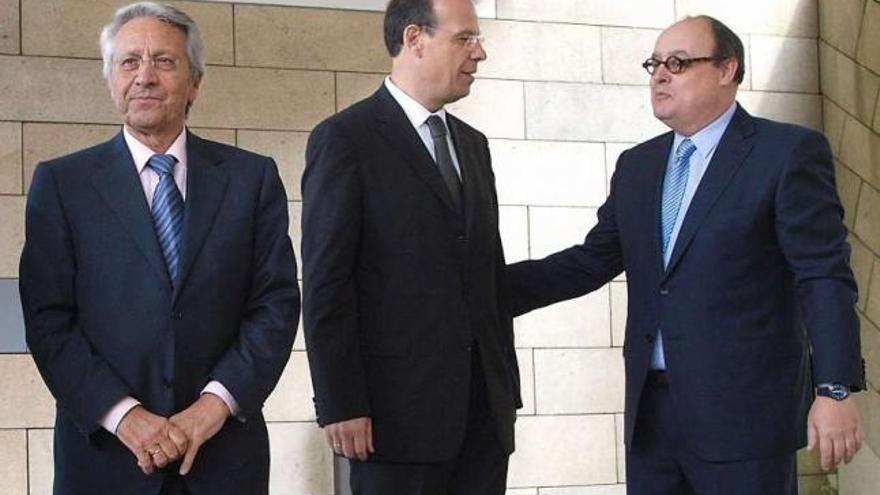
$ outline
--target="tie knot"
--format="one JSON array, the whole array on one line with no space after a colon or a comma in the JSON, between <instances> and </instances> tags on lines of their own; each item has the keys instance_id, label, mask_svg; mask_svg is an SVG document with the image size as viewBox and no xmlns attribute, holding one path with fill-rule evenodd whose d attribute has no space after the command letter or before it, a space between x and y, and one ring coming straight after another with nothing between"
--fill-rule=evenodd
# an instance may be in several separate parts
<instances>
[{"instance_id":1,"label":"tie knot","mask_svg":"<svg viewBox=\"0 0 880 495\"><path fill-rule=\"evenodd\" d=\"M446 127L443 121L439 116L435 115L431 115L426 122L430 130L432 138L445 137L447 133Z\"/></svg>"},{"instance_id":2,"label":"tie knot","mask_svg":"<svg viewBox=\"0 0 880 495\"><path fill-rule=\"evenodd\" d=\"M680 143L676 152L677 156L677 161L684 161L689 160L690 157L696 149L695 144L688 137Z\"/></svg>"},{"instance_id":3,"label":"tie knot","mask_svg":"<svg viewBox=\"0 0 880 495\"><path fill-rule=\"evenodd\" d=\"M148 160L147 165L158 173L160 176L173 173L173 168L177 160L173 155L165 154L155 154Z\"/></svg>"}]
</instances>

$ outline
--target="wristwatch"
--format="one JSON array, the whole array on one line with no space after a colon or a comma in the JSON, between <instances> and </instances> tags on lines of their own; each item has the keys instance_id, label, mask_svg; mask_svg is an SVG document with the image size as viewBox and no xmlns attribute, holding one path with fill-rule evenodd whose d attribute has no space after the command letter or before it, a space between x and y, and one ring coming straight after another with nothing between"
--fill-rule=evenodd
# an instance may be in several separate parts
<instances>
[{"instance_id":1,"label":"wristwatch","mask_svg":"<svg viewBox=\"0 0 880 495\"><path fill-rule=\"evenodd\" d=\"M842 401L849 397L851 391L849 386L838 384L832 384L828 385L821 385L817 387L816 392L817 396L830 398L836 401Z\"/></svg>"}]
</instances>

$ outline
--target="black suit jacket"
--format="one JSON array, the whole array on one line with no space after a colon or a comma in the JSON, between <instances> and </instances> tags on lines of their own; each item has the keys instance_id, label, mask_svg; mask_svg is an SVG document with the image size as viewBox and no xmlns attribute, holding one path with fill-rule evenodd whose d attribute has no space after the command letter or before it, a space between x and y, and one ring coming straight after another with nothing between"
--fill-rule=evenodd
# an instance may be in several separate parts
<instances>
[{"instance_id":1,"label":"black suit jacket","mask_svg":"<svg viewBox=\"0 0 880 495\"><path fill-rule=\"evenodd\" d=\"M519 380L513 345L512 326L507 307L504 261L498 230L498 210L487 142L482 134L450 115L447 120L462 168L464 213L456 210L435 163L398 104L383 86L373 96L324 121L312 131L307 150L307 164L302 183L303 215L304 328L320 425L362 416L372 417L375 459L417 462L444 460L454 457L463 441L467 417L473 342L478 342L492 409L504 449L512 451L515 408L519 406Z\"/></svg>"},{"instance_id":2,"label":"black suit jacket","mask_svg":"<svg viewBox=\"0 0 880 495\"><path fill-rule=\"evenodd\" d=\"M670 131L621 154L607 201L599 210L597 223L583 243L540 260L511 265L510 271L517 314L598 288L625 269L628 283L628 313L624 350L626 377L626 442L631 443L638 405L658 328L662 329L672 401L684 424L689 447L706 460L724 461L789 454L806 443L806 414L811 401L812 382L863 384L858 321L854 310L856 287L848 263L850 251L835 185L832 156L823 135L801 127L754 118L739 107L722 138L689 207L667 269L663 268L659 221L663 176L674 137Z\"/></svg>"},{"instance_id":3,"label":"black suit jacket","mask_svg":"<svg viewBox=\"0 0 880 495\"><path fill-rule=\"evenodd\" d=\"M260 411L289 357L298 319L299 299L294 255L287 231L288 220L285 194L272 159L187 135L188 170L180 276L177 290L172 287L136 168L120 132L112 141L38 165L28 197L25 245L20 265L20 286L29 348L46 383L57 401L55 440L56 494L158 493L164 474L144 476L137 467L135 458L117 438L99 426L98 421L123 397L130 394L152 412L168 417L192 404L209 380L219 380L238 401L244 422L232 419L201 449L187 482L192 493L265 493L268 476L268 440Z\"/></svg>"}]
</instances>

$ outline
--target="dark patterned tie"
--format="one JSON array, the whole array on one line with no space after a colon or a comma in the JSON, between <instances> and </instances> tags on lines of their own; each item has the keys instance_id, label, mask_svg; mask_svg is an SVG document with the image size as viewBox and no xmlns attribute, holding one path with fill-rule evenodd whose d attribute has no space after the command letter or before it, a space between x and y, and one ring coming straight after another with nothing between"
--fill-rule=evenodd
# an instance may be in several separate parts
<instances>
[{"instance_id":1,"label":"dark patterned tie","mask_svg":"<svg viewBox=\"0 0 880 495\"><path fill-rule=\"evenodd\" d=\"M181 194L174 179L173 168L177 160L173 155L157 155L150 157L147 165L159 174L160 178L152 199L152 215L157 235L166 263L171 280L176 285L179 265L181 237L183 221L184 205Z\"/></svg>"},{"instance_id":2,"label":"dark patterned tie","mask_svg":"<svg viewBox=\"0 0 880 495\"><path fill-rule=\"evenodd\" d=\"M435 115L431 115L427 120L427 124L430 130L434 144L436 161L440 172L449 191L456 208L461 209L461 183L454 166L446 137L447 131L445 124L439 116Z\"/></svg>"}]
</instances>

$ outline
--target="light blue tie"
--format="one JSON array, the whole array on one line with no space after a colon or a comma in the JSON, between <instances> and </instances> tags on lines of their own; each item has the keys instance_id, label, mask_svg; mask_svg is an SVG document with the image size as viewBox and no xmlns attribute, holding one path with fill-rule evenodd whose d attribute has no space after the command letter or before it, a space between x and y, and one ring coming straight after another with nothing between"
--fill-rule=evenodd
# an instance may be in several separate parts
<instances>
[{"instance_id":1,"label":"light blue tie","mask_svg":"<svg viewBox=\"0 0 880 495\"><path fill-rule=\"evenodd\" d=\"M690 139L686 138L679 145L676 151L675 160L672 167L667 168L664 180L661 214L662 248L665 255L677 219L688 180L690 157L697 148Z\"/></svg>"},{"instance_id":2,"label":"light blue tie","mask_svg":"<svg viewBox=\"0 0 880 495\"><path fill-rule=\"evenodd\" d=\"M690 139L686 138L678 146L673 165L667 168L664 180L661 213L661 226L663 255L665 259L671 236L675 226L688 180L690 157L697 148ZM658 329L651 360L651 369L666 370L662 332Z\"/></svg>"},{"instance_id":3,"label":"light blue tie","mask_svg":"<svg viewBox=\"0 0 880 495\"><path fill-rule=\"evenodd\" d=\"M175 285L177 280L180 256L180 247L182 234L184 206L183 199L174 179L173 168L177 160L174 156L156 154L149 159L147 165L159 174L160 179L153 196L152 203L152 215L157 235L166 263L171 280Z\"/></svg>"}]
</instances>

